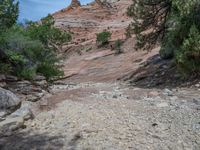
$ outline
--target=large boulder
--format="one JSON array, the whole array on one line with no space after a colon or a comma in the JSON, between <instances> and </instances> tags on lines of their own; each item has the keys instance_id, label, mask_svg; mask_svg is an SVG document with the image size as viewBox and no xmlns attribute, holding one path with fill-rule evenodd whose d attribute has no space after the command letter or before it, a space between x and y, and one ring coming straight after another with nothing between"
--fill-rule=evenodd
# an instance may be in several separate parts
<instances>
[{"instance_id":1,"label":"large boulder","mask_svg":"<svg viewBox=\"0 0 200 150\"><path fill-rule=\"evenodd\" d=\"M13 113L11 115L10 114L8 118L12 118L21 117L26 121L27 120L35 118L34 117L34 116L31 109L31 103L27 101L24 101L21 105L21 107Z\"/></svg>"},{"instance_id":2,"label":"large boulder","mask_svg":"<svg viewBox=\"0 0 200 150\"><path fill-rule=\"evenodd\" d=\"M1 122L0 123L0 137L5 136L11 135L13 131L18 130L16 129L23 128L24 126L24 119L21 117L17 117L15 118L8 118L5 120Z\"/></svg>"},{"instance_id":3,"label":"large boulder","mask_svg":"<svg viewBox=\"0 0 200 150\"><path fill-rule=\"evenodd\" d=\"M21 100L13 93L10 91L6 90L2 88L0 88L0 118L5 116L13 112L19 108L21 104Z\"/></svg>"}]
</instances>

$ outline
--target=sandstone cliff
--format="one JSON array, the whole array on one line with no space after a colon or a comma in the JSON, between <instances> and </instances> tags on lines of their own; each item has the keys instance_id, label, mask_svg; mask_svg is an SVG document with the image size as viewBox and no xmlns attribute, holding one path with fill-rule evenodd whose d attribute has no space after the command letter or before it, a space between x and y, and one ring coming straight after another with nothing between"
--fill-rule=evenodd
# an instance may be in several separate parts
<instances>
[{"instance_id":1,"label":"sandstone cliff","mask_svg":"<svg viewBox=\"0 0 200 150\"><path fill-rule=\"evenodd\" d=\"M132 3L132 0L96 0L93 2L89 4L81 6L79 1L77 0L72 0L71 5L65 9L61 10L62 11L57 12L53 15L56 21L56 26L65 30L69 31L73 33L73 39L71 44L73 44L77 45L80 43L91 43L89 42L95 43L96 33L101 32L104 30L108 30L113 33L112 34L112 40L120 39L124 39L125 38L124 34L126 27L130 24L131 20L131 19L127 17L126 12L127 7Z\"/></svg>"}]
</instances>

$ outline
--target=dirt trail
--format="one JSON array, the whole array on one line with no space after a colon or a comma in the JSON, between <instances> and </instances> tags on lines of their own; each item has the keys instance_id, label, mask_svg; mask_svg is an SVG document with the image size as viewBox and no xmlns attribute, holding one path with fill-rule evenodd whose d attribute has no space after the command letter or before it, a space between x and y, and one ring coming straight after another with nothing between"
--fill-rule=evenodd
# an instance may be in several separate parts
<instances>
[{"instance_id":1,"label":"dirt trail","mask_svg":"<svg viewBox=\"0 0 200 150\"><path fill-rule=\"evenodd\" d=\"M94 52L89 53L82 56L72 56L65 64L65 70L66 76L72 76L69 78L59 82L51 87L52 94L45 100L47 104L42 112L37 114L35 119L26 123L26 128L9 137L0 140L1 149L6 150L90 150L182 150L200 150L200 97L199 90L178 88L174 89L158 89L154 88L150 89L131 87L121 82L115 80L121 77L140 67L140 64L148 58L157 53L157 51L145 55L144 52L125 52L123 55L114 56L111 51L107 50L98 53Z\"/></svg>"}]
</instances>

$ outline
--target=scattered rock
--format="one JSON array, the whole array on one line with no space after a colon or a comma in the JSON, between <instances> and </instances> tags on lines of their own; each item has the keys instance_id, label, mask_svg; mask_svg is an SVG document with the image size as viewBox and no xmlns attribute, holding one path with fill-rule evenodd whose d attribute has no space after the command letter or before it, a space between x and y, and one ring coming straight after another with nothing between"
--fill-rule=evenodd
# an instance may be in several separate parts
<instances>
[{"instance_id":1,"label":"scattered rock","mask_svg":"<svg viewBox=\"0 0 200 150\"><path fill-rule=\"evenodd\" d=\"M200 99L198 99L194 98L193 101L194 104L199 105L200 105Z\"/></svg>"},{"instance_id":2,"label":"scattered rock","mask_svg":"<svg viewBox=\"0 0 200 150\"><path fill-rule=\"evenodd\" d=\"M0 74L0 82L5 81L6 78L5 75Z\"/></svg>"},{"instance_id":3,"label":"scattered rock","mask_svg":"<svg viewBox=\"0 0 200 150\"><path fill-rule=\"evenodd\" d=\"M15 92L13 93L18 93L18 94L23 96L25 100L33 102L35 102L42 98L43 97L45 93L48 93L42 89L46 89L48 84L47 84L46 80L37 81L32 83L29 81L24 80L24 81L13 82L8 84L7 86L9 90ZM43 79L42 77L38 77L38 80Z\"/></svg>"},{"instance_id":4,"label":"scattered rock","mask_svg":"<svg viewBox=\"0 0 200 150\"><path fill-rule=\"evenodd\" d=\"M45 95L44 92L36 93L38 92L33 92L27 96L26 100L32 102L37 102L39 100Z\"/></svg>"},{"instance_id":5,"label":"scattered rock","mask_svg":"<svg viewBox=\"0 0 200 150\"><path fill-rule=\"evenodd\" d=\"M152 126L155 127L159 125L157 123L153 123Z\"/></svg>"},{"instance_id":6,"label":"scattered rock","mask_svg":"<svg viewBox=\"0 0 200 150\"><path fill-rule=\"evenodd\" d=\"M46 88L48 85L47 81L45 80L42 80L34 82L35 85L38 86L43 87L41 88Z\"/></svg>"},{"instance_id":7,"label":"scattered rock","mask_svg":"<svg viewBox=\"0 0 200 150\"><path fill-rule=\"evenodd\" d=\"M155 106L162 108L163 107L168 107L168 103L164 102L162 103L160 103Z\"/></svg>"},{"instance_id":8,"label":"scattered rock","mask_svg":"<svg viewBox=\"0 0 200 150\"><path fill-rule=\"evenodd\" d=\"M162 68L167 69L170 67L167 65L163 65Z\"/></svg>"},{"instance_id":9,"label":"scattered rock","mask_svg":"<svg viewBox=\"0 0 200 150\"><path fill-rule=\"evenodd\" d=\"M18 78L16 76L6 75L6 81L10 82L14 82L18 81Z\"/></svg>"},{"instance_id":10,"label":"scattered rock","mask_svg":"<svg viewBox=\"0 0 200 150\"><path fill-rule=\"evenodd\" d=\"M163 93L164 95L169 96L173 96L173 91L169 90L170 89L165 89Z\"/></svg>"},{"instance_id":11,"label":"scattered rock","mask_svg":"<svg viewBox=\"0 0 200 150\"><path fill-rule=\"evenodd\" d=\"M195 87L200 88L200 84L195 84Z\"/></svg>"},{"instance_id":12,"label":"scattered rock","mask_svg":"<svg viewBox=\"0 0 200 150\"><path fill-rule=\"evenodd\" d=\"M159 96L159 92L155 91L151 91L151 93L150 91L148 95L151 97L155 97Z\"/></svg>"},{"instance_id":13,"label":"scattered rock","mask_svg":"<svg viewBox=\"0 0 200 150\"><path fill-rule=\"evenodd\" d=\"M117 99L117 95L113 95L113 98L116 99Z\"/></svg>"},{"instance_id":14,"label":"scattered rock","mask_svg":"<svg viewBox=\"0 0 200 150\"><path fill-rule=\"evenodd\" d=\"M43 76L37 75L34 79L34 81L42 81L47 79Z\"/></svg>"},{"instance_id":15,"label":"scattered rock","mask_svg":"<svg viewBox=\"0 0 200 150\"><path fill-rule=\"evenodd\" d=\"M6 82L1 82L0 80L0 87L6 87L7 83L6 85Z\"/></svg>"}]
</instances>

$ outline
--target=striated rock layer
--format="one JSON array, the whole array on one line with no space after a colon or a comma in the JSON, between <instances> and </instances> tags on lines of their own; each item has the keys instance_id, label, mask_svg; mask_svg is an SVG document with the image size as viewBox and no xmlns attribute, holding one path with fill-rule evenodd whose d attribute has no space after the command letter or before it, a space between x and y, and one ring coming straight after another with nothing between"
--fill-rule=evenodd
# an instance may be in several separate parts
<instances>
[{"instance_id":1,"label":"striated rock layer","mask_svg":"<svg viewBox=\"0 0 200 150\"><path fill-rule=\"evenodd\" d=\"M93 44L96 40L96 33L102 32L103 30L107 30L111 32L112 32L112 40L120 39L124 39L125 37L124 35L126 27L130 24L132 19L127 16L126 13L127 8L132 2L132 0L111 0L107 1L103 0L96 0L93 2L87 5L81 6L78 0L73 0L70 6L64 9L53 14L54 17L56 22L55 24L56 26L65 30L73 33L73 39L71 44L77 45L87 43L93 42Z\"/></svg>"}]
</instances>

